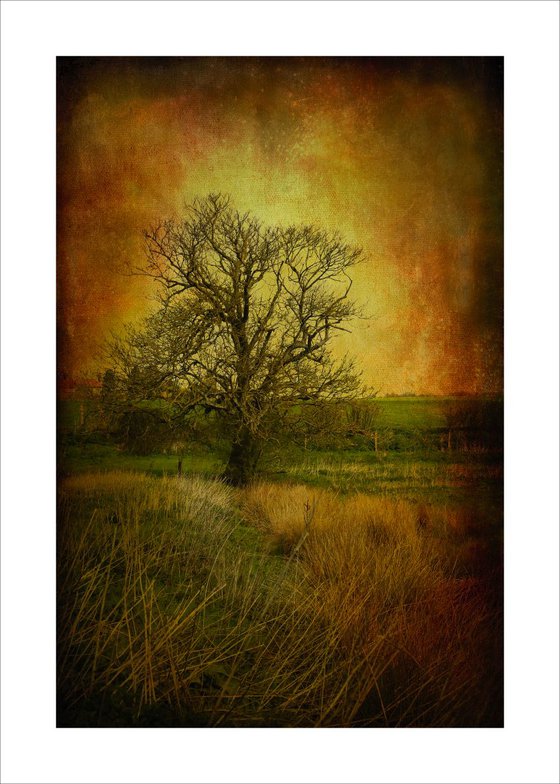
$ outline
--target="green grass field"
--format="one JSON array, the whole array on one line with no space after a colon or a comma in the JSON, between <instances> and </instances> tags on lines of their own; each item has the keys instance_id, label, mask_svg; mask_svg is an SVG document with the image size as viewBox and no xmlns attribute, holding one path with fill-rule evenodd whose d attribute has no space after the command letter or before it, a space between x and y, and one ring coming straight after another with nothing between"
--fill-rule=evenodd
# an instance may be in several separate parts
<instances>
[{"instance_id":1,"label":"green grass field","mask_svg":"<svg viewBox=\"0 0 560 784\"><path fill-rule=\"evenodd\" d=\"M386 427L400 429L422 429L445 428L446 422L442 407L447 402L458 398L416 397L396 397L392 398L378 398L375 402L380 412L380 427Z\"/></svg>"}]
</instances>

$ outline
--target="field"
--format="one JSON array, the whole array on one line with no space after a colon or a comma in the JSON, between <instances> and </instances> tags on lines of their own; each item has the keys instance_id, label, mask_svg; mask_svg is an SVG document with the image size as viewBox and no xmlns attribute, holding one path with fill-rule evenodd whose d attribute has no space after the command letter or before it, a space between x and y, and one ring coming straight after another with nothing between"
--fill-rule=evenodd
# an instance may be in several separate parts
<instances>
[{"instance_id":1,"label":"field","mask_svg":"<svg viewBox=\"0 0 560 784\"><path fill-rule=\"evenodd\" d=\"M481 727L503 724L502 555L502 457L501 450L450 442L441 399L381 399L377 448L363 441L307 447L271 442L255 483L240 489L229 488L218 479L225 455L223 447L192 444L182 457L182 476L177 476L177 454L135 456L122 452L100 434L80 432L69 404L60 418L58 552L59 645L58 726Z\"/></svg>"}]
</instances>

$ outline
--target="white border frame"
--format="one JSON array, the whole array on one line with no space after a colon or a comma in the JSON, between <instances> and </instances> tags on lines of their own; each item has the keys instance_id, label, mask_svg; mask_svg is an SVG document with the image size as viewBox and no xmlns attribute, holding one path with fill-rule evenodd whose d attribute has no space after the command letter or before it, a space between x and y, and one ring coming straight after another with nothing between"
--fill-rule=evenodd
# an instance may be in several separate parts
<instances>
[{"instance_id":1,"label":"white border frame","mask_svg":"<svg viewBox=\"0 0 560 784\"><path fill-rule=\"evenodd\" d=\"M557 782L558 778L558 96L558 3L550 2L48 2L2 2L2 391L3 419L2 570L3 780L8 784L54 782L396 782ZM56 730L54 724L54 554L55 250L54 157L55 55L123 55L505 55L506 90L506 729L490 730Z\"/></svg>"}]
</instances>

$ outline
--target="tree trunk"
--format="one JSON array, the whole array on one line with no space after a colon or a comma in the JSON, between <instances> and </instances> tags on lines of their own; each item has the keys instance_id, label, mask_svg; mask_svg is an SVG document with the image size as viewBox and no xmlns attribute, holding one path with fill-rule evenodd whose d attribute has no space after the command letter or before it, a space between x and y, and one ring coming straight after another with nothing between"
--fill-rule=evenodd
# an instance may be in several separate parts
<instances>
[{"instance_id":1,"label":"tree trunk","mask_svg":"<svg viewBox=\"0 0 560 784\"><path fill-rule=\"evenodd\" d=\"M241 426L238 431L232 442L229 458L224 474L224 479L232 485L239 486L247 484L253 477L262 451L262 447L260 442L246 426Z\"/></svg>"}]
</instances>

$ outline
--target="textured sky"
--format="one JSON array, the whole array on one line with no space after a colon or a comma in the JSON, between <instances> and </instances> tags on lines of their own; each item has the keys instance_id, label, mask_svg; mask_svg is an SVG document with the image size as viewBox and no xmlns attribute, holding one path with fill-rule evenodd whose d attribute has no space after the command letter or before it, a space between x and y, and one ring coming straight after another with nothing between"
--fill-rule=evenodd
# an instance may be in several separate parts
<instances>
[{"instance_id":1,"label":"textured sky","mask_svg":"<svg viewBox=\"0 0 560 784\"><path fill-rule=\"evenodd\" d=\"M366 318L353 323L352 334L341 336L336 352L356 354L367 381L382 393L492 393L502 390L503 255L503 79L502 58L58 58L57 90L59 375L73 377L97 373L97 349L109 331L140 317L149 305L153 283L124 274L128 263L143 263L142 231L162 219L179 213L183 204L212 192L228 193L239 210L250 210L268 223L313 223L342 234L345 239L363 247L366 260L355 272L353 295L363 306Z\"/></svg>"}]
</instances>

